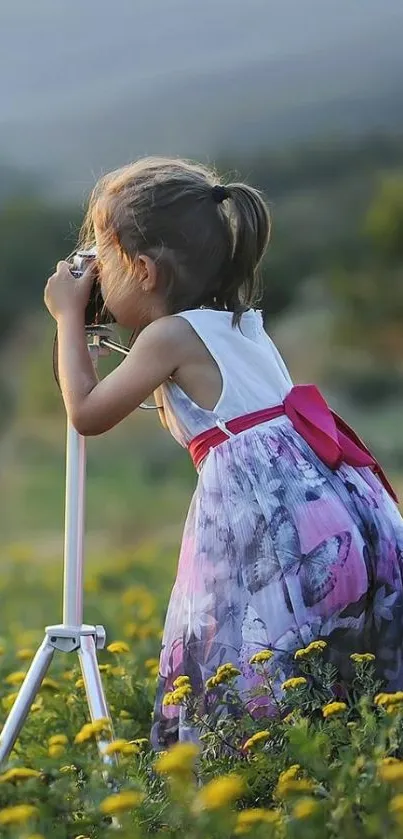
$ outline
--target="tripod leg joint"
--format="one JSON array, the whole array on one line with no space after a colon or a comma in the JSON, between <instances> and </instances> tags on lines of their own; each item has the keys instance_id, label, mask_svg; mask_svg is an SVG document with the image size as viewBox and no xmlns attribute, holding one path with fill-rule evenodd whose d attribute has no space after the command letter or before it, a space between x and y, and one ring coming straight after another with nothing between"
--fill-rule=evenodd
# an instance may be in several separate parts
<instances>
[{"instance_id":1,"label":"tripod leg joint","mask_svg":"<svg viewBox=\"0 0 403 839\"><path fill-rule=\"evenodd\" d=\"M80 648L80 633L77 627L75 632L73 627L68 631L66 632L64 627L52 626L54 627L46 627L46 634L50 645L55 649L64 652L72 652ZM59 631L63 628L63 632Z\"/></svg>"},{"instance_id":2,"label":"tripod leg joint","mask_svg":"<svg viewBox=\"0 0 403 839\"><path fill-rule=\"evenodd\" d=\"M93 636L95 643L96 649L103 649L106 641L106 635L105 628L101 625L91 625L71 626L63 624L46 627L46 634L49 644L56 649L63 652L72 652L78 650L81 645L81 639L85 636Z\"/></svg>"}]
</instances>

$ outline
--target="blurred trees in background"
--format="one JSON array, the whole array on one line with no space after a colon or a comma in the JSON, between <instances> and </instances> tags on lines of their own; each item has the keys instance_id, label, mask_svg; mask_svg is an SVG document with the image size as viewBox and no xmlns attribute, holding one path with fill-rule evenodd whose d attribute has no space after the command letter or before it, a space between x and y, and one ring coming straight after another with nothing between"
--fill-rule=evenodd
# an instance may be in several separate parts
<instances>
[{"instance_id":1,"label":"blurred trees in background","mask_svg":"<svg viewBox=\"0 0 403 839\"><path fill-rule=\"evenodd\" d=\"M20 318L30 311L42 307L44 283L55 267L58 260L65 258L74 246L79 216L76 208L52 206L45 204L39 194L7 196L0 206L0 300L2 328L0 336L0 344L8 339L8 335Z\"/></svg>"}]
</instances>

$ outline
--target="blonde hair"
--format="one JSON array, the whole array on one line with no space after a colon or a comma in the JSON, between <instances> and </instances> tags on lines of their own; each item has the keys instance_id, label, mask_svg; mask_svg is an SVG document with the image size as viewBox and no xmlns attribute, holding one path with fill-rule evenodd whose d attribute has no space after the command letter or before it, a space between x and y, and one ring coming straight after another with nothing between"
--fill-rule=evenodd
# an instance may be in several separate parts
<instances>
[{"instance_id":1,"label":"blonde hair","mask_svg":"<svg viewBox=\"0 0 403 839\"><path fill-rule=\"evenodd\" d=\"M210 304L233 311L236 323L244 311L257 303L260 291L257 269L268 244L270 233L270 219L267 206L257 190L243 183L228 184L217 202L217 192L212 189L221 182L214 170L185 160L154 157L140 160L111 172L100 179L92 192L80 236L80 247L93 247L96 228L100 262L113 280L113 290L122 292L128 288L135 272L136 260L140 254L147 255L156 262L159 286L171 313Z\"/></svg>"}]
</instances>

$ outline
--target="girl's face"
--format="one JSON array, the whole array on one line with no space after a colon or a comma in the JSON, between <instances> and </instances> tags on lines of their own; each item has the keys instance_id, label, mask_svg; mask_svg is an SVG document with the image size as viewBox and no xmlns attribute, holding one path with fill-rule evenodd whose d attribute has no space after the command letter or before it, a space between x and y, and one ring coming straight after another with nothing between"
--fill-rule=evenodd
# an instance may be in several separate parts
<instances>
[{"instance_id":1,"label":"girl's face","mask_svg":"<svg viewBox=\"0 0 403 839\"><path fill-rule=\"evenodd\" d=\"M134 279L128 281L126 287L121 288L117 288L111 280L111 275L100 266L100 278L101 292L107 308L113 315L117 323L126 328L135 329L142 326L145 314L141 292L140 292Z\"/></svg>"},{"instance_id":2,"label":"girl's face","mask_svg":"<svg viewBox=\"0 0 403 839\"><path fill-rule=\"evenodd\" d=\"M165 314L160 305L155 292L155 264L146 257L139 257L135 272L130 275L124 271L124 267L117 251L109 249L105 255L102 245L102 240L95 229L95 237L98 254L99 278L102 296L108 309L114 317L117 323L124 327L131 329L143 328L155 319Z\"/></svg>"},{"instance_id":3,"label":"girl's face","mask_svg":"<svg viewBox=\"0 0 403 839\"><path fill-rule=\"evenodd\" d=\"M98 256L99 280L102 296L107 308L113 315L117 323L130 329L137 329L141 324L141 320L144 315L142 308L141 291L134 277L129 279L124 279L120 282L116 282L116 278L122 277L122 265L117 253L109 247L106 252L102 243L102 239L95 227L95 237Z\"/></svg>"}]
</instances>

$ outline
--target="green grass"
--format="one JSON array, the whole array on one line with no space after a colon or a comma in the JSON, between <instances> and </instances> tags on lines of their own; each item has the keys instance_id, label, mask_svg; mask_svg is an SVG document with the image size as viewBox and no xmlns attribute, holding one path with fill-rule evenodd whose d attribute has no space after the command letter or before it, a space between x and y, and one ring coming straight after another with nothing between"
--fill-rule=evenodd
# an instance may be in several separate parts
<instances>
[{"instance_id":1,"label":"green grass","mask_svg":"<svg viewBox=\"0 0 403 839\"><path fill-rule=\"evenodd\" d=\"M145 839L150 835L172 839L234 839L243 833L257 839L381 839L387 832L391 839L401 838L403 773L403 705L400 693L376 703L379 686L374 682L372 664L357 664L355 684L341 707L331 706L332 716L324 716L323 709L332 699L332 689L338 674L322 659L322 651L308 653L295 664L295 675L303 678L299 688L283 688L277 716L253 721L246 712L238 721L228 718L219 725L213 716L200 720L192 694L180 700L185 713L204 728L201 753L194 767L196 754L184 745L169 753L170 767L153 754L148 740L163 619L176 564L176 552L149 540L134 550L89 556L86 578L86 618L106 625L109 642L124 641L120 654L108 649L99 653L103 681L113 720L115 745L120 755L118 766L110 767L108 788L96 746L96 734L83 728L90 720L76 655L57 653L48 674L53 681L43 685L8 762L0 774L0 839L78 839L110 839L117 835L107 815L120 805L121 839ZM44 563L32 545L15 544L4 551L0 583L0 725L6 719L24 673L42 637L44 624L58 620L61 591L60 563ZM220 691L236 690L236 675L221 676ZM263 679L262 691L271 678L267 663L256 665ZM58 737L59 749L53 749L51 737Z\"/></svg>"}]
</instances>

